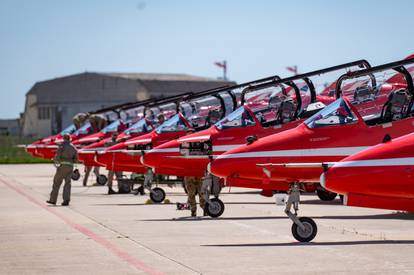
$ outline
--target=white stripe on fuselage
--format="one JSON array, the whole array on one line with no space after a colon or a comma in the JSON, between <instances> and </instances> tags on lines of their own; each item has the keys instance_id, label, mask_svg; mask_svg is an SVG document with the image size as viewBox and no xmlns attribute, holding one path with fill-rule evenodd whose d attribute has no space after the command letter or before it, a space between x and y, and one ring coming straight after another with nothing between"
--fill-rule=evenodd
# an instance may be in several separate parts
<instances>
[{"instance_id":1,"label":"white stripe on fuselage","mask_svg":"<svg viewBox=\"0 0 414 275\"><path fill-rule=\"evenodd\" d=\"M140 144L149 143L153 140L150 138L146 139L143 139L130 141L126 141L125 144L128 145L135 144L133 145L137 144Z\"/></svg>"},{"instance_id":2,"label":"white stripe on fuselage","mask_svg":"<svg viewBox=\"0 0 414 275\"><path fill-rule=\"evenodd\" d=\"M178 147L175 147L171 148L162 148L158 149L156 148L149 151L148 153L177 153L179 152L179 148Z\"/></svg>"},{"instance_id":3,"label":"white stripe on fuselage","mask_svg":"<svg viewBox=\"0 0 414 275\"><path fill-rule=\"evenodd\" d=\"M383 159L363 160L347 161L341 162L337 162L333 167L337 168L348 167L366 167L387 166L404 166L409 165L413 166L414 164L414 157L408 157L406 158L395 158Z\"/></svg>"},{"instance_id":4,"label":"white stripe on fuselage","mask_svg":"<svg viewBox=\"0 0 414 275\"><path fill-rule=\"evenodd\" d=\"M209 139L210 137L210 135L206 135L204 136L189 137L185 138L185 137L179 139L179 142L185 142L192 141L194 142L198 140L201 142L202 142Z\"/></svg>"},{"instance_id":5,"label":"white stripe on fuselage","mask_svg":"<svg viewBox=\"0 0 414 275\"><path fill-rule=\"evenodd\" d=\"M272 157L300 157L323 156L348 156L363 150L369 148L369 146L362 146L358 147L344 147L324 148L304 149L286 150L264 151L258 151L243 153L228 154L219 156L218 159L243 158L249 158Z\"/></svg>"},{"instance_id":6,"label":"white stripe on fuselage","mask_svg":"<svg viewBox=\"0 0 414 275\"><path fill-rule=\"evenodd\" d=\"M225 152L231 149L234 149L244 144L235 144L233 145L225 145L213 146L213 152ZM161 148L157 149L157 148L151 150L149 153L179 153L179 147L175 147L171 148Z\"/></svg>"}]
</instances>

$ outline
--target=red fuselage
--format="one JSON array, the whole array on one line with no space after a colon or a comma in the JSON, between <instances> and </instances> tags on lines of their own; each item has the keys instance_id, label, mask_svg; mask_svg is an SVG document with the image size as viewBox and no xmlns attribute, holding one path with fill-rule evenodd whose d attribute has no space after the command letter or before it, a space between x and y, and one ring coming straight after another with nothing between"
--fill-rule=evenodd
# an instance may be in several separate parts
<instances>
[{"instance_id":1,"label":"red fuselage","mask_svg":"<svg viewBox=\"0 0 414 275\"><path fill-rule=\"evenodd\" d=\"M180 139L172 140L154 148L143 156L144 165L153 168L157 174L163 174L181 176L195 176L200 177L205 174L207 167L211 160L229 150L240 146L246 143L246 137L251 136L255 136L259 138L296 127L301 121L295 121L290 123L285 124L274 127L263 128L258 122L253 126L224 129L218 129L215 125L208 129L192 134L186 135ZM186 143L190 144L195 142L205 144L211 149L204 150L210 152L206 154L193 154L180 152L180 145Z\"/></svg>"},{"instance_id":2,"label":"red fuselage","mask_svg":"<svg viewBox=\"0 0 414 275\"><path fill-rule=\"evenodd\" d=\"M357 206L375 208L410 211L414 211L414 134L410 134L399 138L377 145L346 158L337 163L326 171L321 178L321 184L326 188L332 191L345 195L345 204L351 206Z\"/></svg>"},{"instance_id":3,"label":"red fuselage","mask_svg":"<svg viewBox=\"0 0 414 275\"><path fill-rule=\"evenodd\" d=\"M272 182L285 183L298 182L318 182L323 169L316 167L286 167L281 164L290 163L314 163L339 161L345 157L382 142L385 136L389 135L394 138L410 133L414 130L414 118L410 117L392 122L370 126L365 123L353 107L352 112L357 114L358 120L354 123L343 125L333 125L317 128L310 128L304 123L293 129L277 134L262 138L252 144L233 149L225 153L211 163L211 172L217 176L226 178L229 185L238 186L238 181L242 181L247 179L263 181L262 186L269 188ZM263 166L268 173L263 172ZM256 165L261 163L262 167ZM270 163L275 165L265 165Z\"/></svg>"}]
</instances>

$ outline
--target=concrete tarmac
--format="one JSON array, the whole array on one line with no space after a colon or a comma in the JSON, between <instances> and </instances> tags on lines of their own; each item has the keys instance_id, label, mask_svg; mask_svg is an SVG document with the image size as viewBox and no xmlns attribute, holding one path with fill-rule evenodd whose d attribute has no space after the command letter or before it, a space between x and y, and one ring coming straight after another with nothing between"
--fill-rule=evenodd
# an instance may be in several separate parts
<instances>
[{"instance_id":1,"label":"concrete tarmac","mask_svg":"<svg viewBox=\"0 0 414 275\"><path fill-rule=\"evenodd\" d=\"M177 211L174 204L146 205L147 196L123 195L106 195L106 186L81 186L81 181L72 182L72 198L70 207L60 207L61 195L58 207L45 204L51 189L54 166L46 164L38 165L0 165L0 274L214 274L414 274L414 214L342 206L339 200L327 203L319 201L317 196L303 195L299 215L313 217L318 225L318 234L312 243L306 244L296 243L291 234L291 221L285 217L282 206L276 206L273 198L266 198L246 189L224 189L221 199L226 203L226 210L222 217L215 219L205 217L197 219L188 218L190 211ZM173 202L186 202L186 197L181 187L167 188L167 198Z\"/></svg>"}]
</instances>

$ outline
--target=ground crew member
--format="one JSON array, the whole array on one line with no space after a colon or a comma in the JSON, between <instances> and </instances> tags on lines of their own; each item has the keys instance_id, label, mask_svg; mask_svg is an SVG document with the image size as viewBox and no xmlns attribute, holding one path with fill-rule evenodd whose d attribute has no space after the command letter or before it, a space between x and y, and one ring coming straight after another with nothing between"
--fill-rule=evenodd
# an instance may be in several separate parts
<instances>
[{"instance_id":1,"label":"ground crew member","mask_svg":"<svg viewBox=\"0 0 414 275\"><path fill-rule=\"evenodd\" d=\"M59 147L55 156L54 161L59 165L57 168L56 173L53 180L53 186L52 191L50 194L50 199L46 202L53 205L56 205L57 200L60 187L64 179L65 181L63 192L63 200L62 205L65 206L69 205L71 192L71 177L73 170L74 163L78 162L78 154L76 149L71 143L71 138L69 134L63 134L63 143Z\"/></svg>"},{"instance_id":2,"label":"ground crew member","mask_svg":"<svg viewBox=\"0 0 414 275\"><path fill-rule=\"evenodd\" d=\"M114 194L118 193L114 191L112 187L113 185L113 179L115 174L117 179L121 177L122 177L122 172L109 170L108 173L108 195ZM115 145L117 142L117 133L113 133L110 141L106 142L105 146L108 147Z\"/></svg>"},{"instance_id":3,"label":"ground crew member","mask_svg":"<svg viewBox=\"0 0 414 275\"><path fill-rule=\"evenodd\" d=\"M159 114L157 118L158 120L158 124L160 125L164 123L165 122L165 118L163 114Z\"/></svg>"},{"instance_id":4,"label":"ground crew member","mask_svg":"<svg viewBox=\"0 0 414 275\"><path fill-rule=\"evenodd\" d=\"M88 118L89 117L89 113L77 113L73 118L73 122L76 128L77 129L81 128L81 127L85 122Z\"/></svg>"},{"instance_id":5,"label":"ground crew member","mask_svg":"<svg viewBox=\"0 0 414 275\"><path fill-rule=\"evenodd\" d=\"M94 132L98 132L104 128L107 124L108 122L104 116L99 114L89 115L89 122L90 122L92 127L94 131Z\"/></svg>"},{"instance_id":6,"label":"ground crew member","mask_svg":"<svg viewBox=\"0 0 414 275\"><path fill-rule=\"evenodd\" d=\"M193 217L197 216L196 195L198 191L200 206L203 210L203 214L205 217L206 213L204 211L205 201L204 194L203 196L202 189L202 179L199 177L186 177L185 176L184 181L187 191L188 198L188 202L190 205L191 212L191 216Z\"/></svg>"},{"instance_id":7,"label":"ground crew member","mask_svg":"<svg viewBox=\"0 0 414 275\"><path fill-rule=\"evenodd\" d=\"M83 180L83 186L87 186L87 182L89 177L89 175L92 169L93 169L93 172L95 175L97 179L99 176L99 166L94 166L96 167L90 166L85 166L85 168L84 170L85 174Z\"/></svg>"},{"instance_id":8,"label":"ground crew member","mask_svg":"<svg viewBox=\"0 0 414 275\"><path fill-rule=\"evenodd\" d=\"M98 114L94 114L89 116L89 121L91 124L92 128L94 132L98 132L104 128L107 124L107 121L103 115ZM98 179L99 175L99 166L94 167L92 166L85 166L85 171L84 169L85 174L83 180L83 186L86 186L91 171L93 168L93 172Z\"/></svg>"},{"instance_id":9,"label":"ground crew member","mask_svg":"<svg viewBox=\"0 0 414 275\"><path fill-rule=\"evenodd\" d=\"M210 127L216 123L220 120L220 113L216 110L211 110L210 112L209 110L208 116L206 122L206 126L209 127Z\"/></svg>"}]
</instances>

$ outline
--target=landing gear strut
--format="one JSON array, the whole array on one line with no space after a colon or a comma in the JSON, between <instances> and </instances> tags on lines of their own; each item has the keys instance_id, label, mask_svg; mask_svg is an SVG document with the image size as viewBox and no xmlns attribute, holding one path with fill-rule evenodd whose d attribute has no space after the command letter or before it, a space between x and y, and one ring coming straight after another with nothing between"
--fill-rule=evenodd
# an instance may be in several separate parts
<instances>
[{"instance_id":1,"label":"landing gear strut","mask_svg":"<svg viewBox=\"0 0 414 275\"><path fill-rule=\"evenodd\" d=\"M300 183L293 183L290 188L288 193L289 195L285 210L285 212L287 215L293 222L291 230L292 230L293 237L297 240L301 242L309 242L314 239L317 233L317 226L315 222L310 218L306 217L302 217L298 218L297 215L297 211L299 210L300 194ZM294 213L291 212L292 207L293 205Z\"/></svg>"},{"instance_id":2,"label":"landing gear strut","mask_svg":"<svg viewBox=\"0 0 414 275\"><path fill-rule=\"evenodd\" d=\"M165 191L161 188L158 187L152 188L152 183L154 180L154 174L152 170L153 169L148 169L147 173L145 174L144 185L143 183L143 188L148 190L150 193L150 199L155 203L159 203L163 202L166 196Z\"/></svg>"},{"instance_id":3,"label":"landing gear strut","mask_svg":"<svg viewBox=\"0 0 414 275\"><path fill-rule=\"evenodd\" d=\"M204 210L210 217L215 218L220 217L223 213L225 209L224 203L218 198L221 188L218 178L207 172L203 180L202 189L203 194L204 192L205 204ZM210 199L211 194L215 198Z\"/></svg>"}]
</instances>

